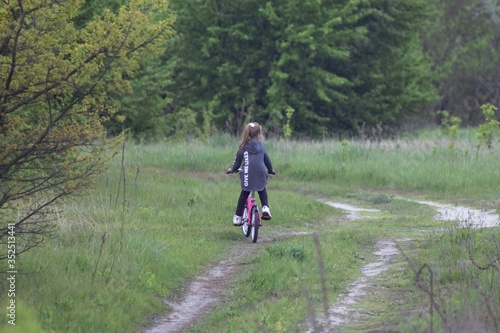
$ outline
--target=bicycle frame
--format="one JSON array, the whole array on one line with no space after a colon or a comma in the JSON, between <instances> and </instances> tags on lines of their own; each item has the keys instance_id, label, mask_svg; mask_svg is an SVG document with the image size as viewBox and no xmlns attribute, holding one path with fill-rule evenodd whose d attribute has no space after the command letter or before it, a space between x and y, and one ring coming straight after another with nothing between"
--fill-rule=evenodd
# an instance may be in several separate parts
<instances>
[{"instance_id":1,"label":"bicycle frame","mask_svg":"<svg viewBox=\"0 0 500 333\"><path fill-rule=\"evenodd\" d=\"M242 219L241 229L244 236L247 237L251 236L251 239L253 243L257 242L259 228L262 224L258 205L256 202L255 191L251 191L246 200L244 212ZM238 171L241 172L241 169Z\"/></svg>"},{"instance_id":2,"label":"bicycle frame","mask_svg":"<svg viewBox=\"0 0 500 333\"><path fill-rule=\"evenodd\" d=\"M246 203L248 211L248 217L246 222L249 227L251 226L252 215L254 214L254 206L256 206L255 202L256 200L255 195L253 190L248 197ZM260 214L257 214L257 219L260 227L261 223L261 218Z\"/></svg>"},{"instance_id":3,"label":"bicycle frame","mask_svg":"<svg viewBox=\"0 0 500 333\"><path fill-rule=\"evenodd\" d=\"M249 195L246 202L243 217L242 232L245 237L251 236L252 243L257 243L258 234L258 230L261 225L261 217L259 213L259 210L255 197L253 190Z\"/></svg>"}]
</instances>

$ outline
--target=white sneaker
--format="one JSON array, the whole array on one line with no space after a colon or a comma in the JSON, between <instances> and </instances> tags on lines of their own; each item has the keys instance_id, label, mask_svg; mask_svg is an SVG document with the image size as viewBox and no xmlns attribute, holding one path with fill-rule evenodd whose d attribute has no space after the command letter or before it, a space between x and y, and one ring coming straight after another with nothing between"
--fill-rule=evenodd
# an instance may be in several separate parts
<instances>
[{"instance_id":1,"label":"white sneaker","mask_svg":"<svg viewBox=\"0 0 500 333\"><path fill-rule=\"evenodd\" d=\"M262 217L261 215L262 220L271 220L271 215L270 210L268 206L263 206L262 209Z\"/></svg>"},{"instance_id":2,"label":"white sneaker","mask_svg":"<svg viewBox=\"0 0 500 333\"><path fill-rule=\"evenodd\" d=\"M234 215L233 220L233 225L236 226L241 226L243 224L242 221L242 217L240 216Z\"/></svg>"}]
</instances>

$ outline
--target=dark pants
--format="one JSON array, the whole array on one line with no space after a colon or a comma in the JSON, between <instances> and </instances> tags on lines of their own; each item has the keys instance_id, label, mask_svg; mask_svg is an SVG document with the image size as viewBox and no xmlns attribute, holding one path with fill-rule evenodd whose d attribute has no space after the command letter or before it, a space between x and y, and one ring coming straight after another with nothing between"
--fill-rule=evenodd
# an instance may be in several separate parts
<instances>
[{"instance_id":1,"label":"dark pants","mask_svg":"<svg viewBox=\"0 0 500 333\"><path fill-rule=\"evenodd\" d=\"M246 191L242 190L238 200L238 202L235 215L239 216L243 216L243 213L245 205L247 199L250 194L250 191ZM262 191L258 191L259 196L262 206L269 206L268 201L268 196L266 188L265 187Z\"/></svg>"}]
</instances>

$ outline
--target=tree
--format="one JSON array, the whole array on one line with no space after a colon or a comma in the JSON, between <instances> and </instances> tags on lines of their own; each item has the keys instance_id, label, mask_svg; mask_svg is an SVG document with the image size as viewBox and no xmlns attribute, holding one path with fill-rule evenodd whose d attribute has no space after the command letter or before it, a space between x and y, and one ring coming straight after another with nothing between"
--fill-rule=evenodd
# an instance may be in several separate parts
<instances>
[{"instance_id":1,"label":"tree","mask_svg":"<svg viewBox=\"0 0 500 333\"><path fill-rule=\"evenodd\" d=\"M165 116L165 110L169 101L168 95L166 91L166 86L170 81L169 72L160 55L154 55L140 60L140 68L137 74L131 81L132 91L128 94L117 99L120 106L117 110L116 114L124 117L124 121L119 121L113 120L106 124L106 128L109 134L119 134L124 128L127 132L127 136L142 140L154 140L163 137L169 136L172 132Z\"/></svg>"},{"instance_id":2,"label":"tree","mask_svg":"<svg viewBox=\"0 0 500 333\"><path fill-rule=\"evenodd\" d=\"M463 125L478 125L484 121L481 105L489 103L500 106L500 43L500 0L455 0L453 1L434 1L438 14L423 37L425 52L432 61L434 71L439 75L439 79L435 81L440 97L439 103L435 105L435 111L446 110L452 115L461 118Z\"/></svg>"},{"instance_id":3,"label":"tree","mask_svg":"<svg viewBox=\"0 0 500 333\"><path fill-rule=\"evenodd\" d=\"M213 113L215 123L219 126L234 132L251 119L264 122L271 131L280 132L286 121L285 110L292 107L295 111L292 126L308 126L313 132L329 120L314 113L315 101L324 99L329 100L336 94L336 88L346 83L345 79L336 75L332 65L346 63L348 56L345 40L355 38L356 32L347 30L342 26L341 10L330 1L283 1L245 0L236 2L228 0L212 1L173 1L172 5L178 16L177 35L171 42L173 55L169 62L173 65L175 86L169 89L175 93L172 105L173 110L189 109L196 113L206 110Z\"/></svg>"},{"instance_id":4,"label":"tree","mask_svg":"<svg viewBox=\"0 0 500 333\"><path fill-rule=\"evenodd\" d=\"M355 131L356 125L363 121L375 124L381 121L392 124L402 121L406 115L415 113L434 96L429 73L430 67L419 46L419 25L426 17L426 8L432 0L386 0L382 1L336 0L243 0L239 1L225 0L172 0L172 7L178 15L176 30L179 34L168 43L173 54L169 61L173 71L175 85L168 88L174 95L170 105L173 112L189 109L193 113L211 112L215 125L234 131L250 118L265 123L267 128L280 135L286 121L285 110L290 107L295 110L290 123L294 133L311 136L328 135L332 131ZM378 24L379 31L370 30L374 23Z\"/></svg>"},{"instance_id":5,"label":"tree","mask_svg":"<svg viewBox=\"0 0 500 333\"><path fill-rule=\"evenodd\" d=\"M102 0L98 1L88 0L82 0L76 15L72 20L76 24L77 28L81 28L85 26L88 22L92 20L95 15L101 15L104 10L110 10L116 14L123 5L128 5L130 1L128 0Z\"/></svg>"},{"instance_id":6,"label":"tree","mask_svg":"<svg viewBox=\"0 0 500 333\"><path fill-rule=\"evenodd\" d=\"M19 0L0 3L0 243L5 244L10 231L15 230L18 253L31 249L42 241L44 236L51 231L62 201L67 198L82 193L91 186L95 176L104 170L109 148L117 142L114 138L108 139L103 124L112 119L118 106L115 98L130 91L130 80L139 67L139 61L147 54L158 52L172 34L173 16L167 13L168 0L131 0L129 6L122 6L116 13L105 10L78 30L72 21L83 1L77 0Z\"/></svg>"},{"instance_id":7,"label":"tree","mask_svg":"<svg viewBox=\"0 0 500 333\"><path fill-rule=\"evenodd\" d=\"M346 92L348 99L338 106L339 111L349 109L349 113L340 116L347 127L355 127L365 123L370 126L381 123L385 126L398 128L414 116L425 117L421 112L424 107L438 99L437 92L432 83L437 78L432 71L430 62L422 50L420 35L427 27L427 23L434 13L431 5L435 0L423 0L401 1L386 0L377 2L377 6L371 8L370 12L357 24L367 31L365 37L361 42L355 42L351 44L351 61L342 73L353 82L352 89Z\"/></svg>"},{"instance_id":8,"label":"tree","mask_svg":"<svg viewBox=\"0 0 500 333\"><path fill-rule=\"evenodd\" d=\"M140 62L140 68L135 76L131 80L132 91L124 96L117 97L117 101L120 105L115 114L123 116L124 121L117 121L116 117L105 124L106 129L110 135L115 135L125 130L128 137L132 137L138 139L153 140L158 138L167 136L172 133L166 120L164 115L166 106L169 100L165 88L169 80L169 72L163 54L154 54L144 58ZM104 0L98 1L84 0L78 11L77 15L73 20L78 27L83 27L96 15L101 15L105 10L109 10L116 14L122 6L128 5L131 0ZM168 17L168 11L162 14Z\"/></svg>"}]
</instances>

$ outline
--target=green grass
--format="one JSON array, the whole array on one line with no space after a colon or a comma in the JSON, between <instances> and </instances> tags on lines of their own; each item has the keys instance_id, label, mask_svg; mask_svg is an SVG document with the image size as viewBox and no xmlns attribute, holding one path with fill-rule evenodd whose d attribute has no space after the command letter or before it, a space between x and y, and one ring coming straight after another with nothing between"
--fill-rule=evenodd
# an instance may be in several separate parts
<instances>
[{"instance_id":1,"label":"green grass","mask_svg":"<svg viewBox=\"0 0 500 333\"><path fill-rule=\"evenodd\" d=\"M360 274L359 269L370 259L373 245L379 238L412 239L403 247L408 260L397 263L379 282L385 292L363 305L379 315L373 325L380 327L389 324L406 332L420 332L428 323L425 318L413 315L415 309L427 308L429 295L414 285L415 274L408 262L418 269L427 262L446 295L446 305L456 313L485 301L474 284L478 280L486 289L499 274L493 268L482 272L468 261L468 247L484 263L486 253L498 253L498 245L492 235L498 235L498 230L466 231L450 228L453 223L434 221L435 209L399 198L414 197L466 204L475 208L496 208L500 194L500 175L497 150L476 150L469 135L463 135L452 147L447 140L427 135L419 140L408 139L374 144L342 141L290 142L267 140L265 143L278 175L269 180L268 189L273 218L261 231L262 235L278 235L292 231L318 232L322 255L318 260L317 245L310 234L263 243L261 251L249 260L248 268L230 283L231 287L213 313L192 328L190 332L228 332L239 331L291 332L308 319L308 305L313 304L316 312L321 312L324 297L331 302ZM113 161L108 172L100 177L94 190L89 194L64 203L56 233L40 247L19 256L16 299L19 303L17 327L8 326L6 316L0 317L0 331L25 332L19 327L36 327L36 331L57 332L136 332L150 323L152 316L164 314L168 309L161 300L178 298L188 280L226 255L231 248L247 240L230 224L240 189L238 176L223 174L233 161L238 140L227 136L217 136L206 142L138 144L127 142L123 175L119 158ZM381 210L356 221L342 221L342 211L319 202L325 199ZM320 263L324 264L327 292L325 296L321 284ZM397 300L398 307L389 301L384 303L380 299ZM499 301L498 290L489 288ZM5 279L1 280L0 287L5 290ZM448 228L443 232L435 232L436 228ZM364 331L353 326L352 332Z\"/></svg>"},{"instance_id":2,"label":"green grass","mask_svg":"<svg viewBox=\"0 0 500 333\"><path fill-rule=\"evenodd\" d=\"M327 284L328 300L336 297L348 284L359 268L363 261L365 247L372 244L374 238L372 234L359 230L331 232L321 233L320 244L329 244L323 247L322 255L319 259L311 236L300 236L295 238L277 242L266 247L265 251L258 255L254 263L255 268L245 273L233 283L236 292L227 295L226 301L202 324L189 331L193 332L233 332L237 331L254 332L267 331L271 332L280 331L291 331L303 321L309 297L312 303L321 303L323 298L318 260L324 261L324 267Z\"/></svg>"},{"instance_id":3,"label":"green grass","mask_svg":"<svg viewBox=\"0 0 500 333\"><path fill-rule=\"evenodd\" d=\"M500 231L496 229L473 230L451 229L447 232L424 239L419 245L418 251L408 251L409 261L414 269L410 271L412 277L421 276L421 287L418 294L421 298L420 302L429 308L432 295L437 305L434 309L433 323L436 332L469 332L473 331L490 332L495 331L493 322L498 323L500 316L499 306L500 296L498 281L500 272L497 266L492 266L487 269L489 263L497 263L500 255L498 239ZM428 327L430 319L427 311L427 316L418 316L406 322L400 321L399 325L402 332L425 332L423 328ZM414 271L423 267L427 267L419 275ZM476 267L471 258L482 268ZM431 293L431 282L434 287ZM407 283L407 289L411 286Z\"/></svg>"},{"instance_id":4,"label":"green grass","mask_svg":"<svg viewBox=\"0 0 500 333\"><path fill-rule=\"evenodd\" d=\"M442 198L463 198L493 200L500 196L500 186L492 181L500 178L500 171L496 166L499 156L498 150L477 149L472 132L463 132L460 140L451 145L449 140L439 137L419 139L409 138L384 142L380 144L351 141L284 141L266 140L265 143L279 176L299 182L322 182L326 185L335 182L334 195L352 187L395 191L402 190ZM132 145L127 151L130 167L155 168L196 172L210 172L221 173L231 165L236 151L237 139L225 136L219 136L206 143L192 142L181 144L166 142Z\"/></svg>"}]
</instances>

